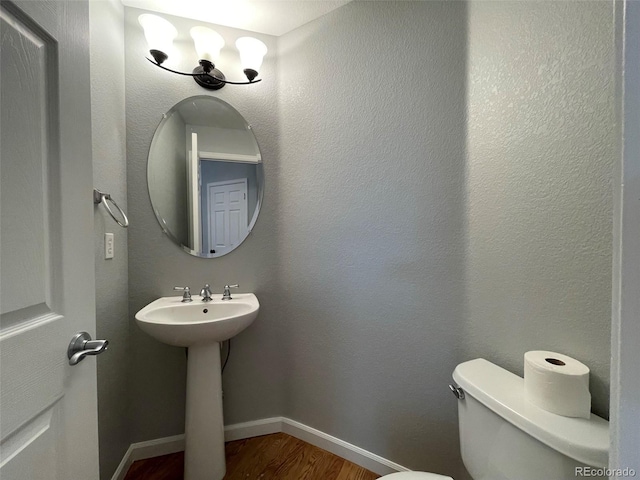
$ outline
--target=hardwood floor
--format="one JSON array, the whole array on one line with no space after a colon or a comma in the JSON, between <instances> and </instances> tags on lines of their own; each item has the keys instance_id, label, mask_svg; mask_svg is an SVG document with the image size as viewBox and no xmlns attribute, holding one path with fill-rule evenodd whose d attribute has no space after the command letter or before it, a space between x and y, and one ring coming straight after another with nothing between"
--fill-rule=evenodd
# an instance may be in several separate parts
<instances>
[{"instance_id":1,"label":"hardwood floor","mask_svg":"<svg viewBox=\"0 0 640 480\"><path fill-rule=\"evenodd\" d=\"M269 435L230 442L226 443L226 452L227 472L223 480L371 480L379 478L379 476L342 458L283 433ZM125 480L183 480L184 453L178 453L134 462L127 473Z\"/></svg>"}]
</instances>

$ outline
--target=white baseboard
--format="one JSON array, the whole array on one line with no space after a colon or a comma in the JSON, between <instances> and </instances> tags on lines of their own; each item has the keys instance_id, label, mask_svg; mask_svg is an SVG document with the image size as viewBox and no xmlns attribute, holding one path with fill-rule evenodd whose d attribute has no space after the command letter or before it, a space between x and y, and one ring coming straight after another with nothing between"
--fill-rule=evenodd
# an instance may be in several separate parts
<instances>
[{"instance_id":1,"label":"white baseboard","mask_svg":"<svg viewBox=\"0 0 640 480\"><path fill-rule=\"evenodd\" d=\"M275 417L225 426L225 441L232 441L270 434L283 432L310 444L328 451L377 474L384 475L404 471L410 471L409 469L347 442L293 420L283 417ZM184 451L184 434L131 444L111 480L123 480L129 468L134 461Z\"/></svg>"},{"instance_id":2,"label":"white baseboard","mask_svg":"<svg viewBox=\"0 0 640 480\"><path fill-rule=\"evenodd\" d=\"M264 419L253 421L229 425L225 426L225 442L249 438L281 432L283 431L282 427L283 417L273 417Z\"/></svg>"},{"instance_id":3,"label":"white baseboard","mask_svg":"<svg viewBox=\"0 0 640 480\"><path fill-rule=\"evenodd\" d=\"M385 475L405 471L410 471L410 469L365 450L361 448L303 424L287 418L282 418L282 432L286 433L317 447L328 451L351 462L375 473L379 475Z\"/></svg>"}]
</instances>

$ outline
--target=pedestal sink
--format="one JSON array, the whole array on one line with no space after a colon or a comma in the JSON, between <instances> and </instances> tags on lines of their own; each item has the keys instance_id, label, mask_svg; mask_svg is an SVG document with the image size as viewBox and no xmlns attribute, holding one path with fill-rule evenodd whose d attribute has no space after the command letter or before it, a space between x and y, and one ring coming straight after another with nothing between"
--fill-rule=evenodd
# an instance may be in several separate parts
<instances>
[{"instance_id":1,"label":"pedestal sink","mask_svg":"<svg viewBox=\"0 0 640 480\"><path fill-rule=\"evenodd\" d=\"M226 472L222 404L220 343L238 334L254 321L259 311L259 302L254 294L235 294L232 300L215 299L207 303L197 299L187 303L182 303L182 297L164 297L154 301L139 311L135 316L137 323L142 330L163 343L176 346L188 347L185 437L185 480L222 480Z\"/></svg>"}]
</instances>

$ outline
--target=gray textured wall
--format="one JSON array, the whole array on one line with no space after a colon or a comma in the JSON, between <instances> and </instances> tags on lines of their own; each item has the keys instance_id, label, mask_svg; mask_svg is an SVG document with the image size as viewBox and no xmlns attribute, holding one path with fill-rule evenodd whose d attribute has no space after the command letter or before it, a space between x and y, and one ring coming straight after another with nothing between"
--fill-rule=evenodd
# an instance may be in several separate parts
<instances>
[{"instance_id":1,"label":"gray textured wall","mask_svg":"<svg viewBox=\"0 0 640 480\"><path fill-rule=\"evenodd\" d=\"M127 230L120 227L114 222L101 204L95 208L94 229L96 280L96 328L97 338L106 338L110 342L108 351L97 358L99 441L100 455L100 477L107 480L111 477L130 444L128 401L128 369L130 354L129 330ZM117 0L90 1L91 57L92 137L94 186L113 195L119 205L127 212L126 143L124 62L124 38L123 5ZM115 259L104 260L104 232L114 233L115 245Z\"/></svg>"},{"instance_id":2,"label":"gray textured wall","mask_svg":"<svg viewBox=\"0 0 640 480\"><path fill-rule=\"evenodd\" d=\"M278 316L283 327L282 348L289 359L285 386L286 400L284 415L407 466L460 477L456 403L447 388L453 368L463 355L465 236L464 228L466 7L464 2L429 2L354 2L279 38L279 66L281 143L279 179L281 232L278 247L282 260L278 270L279 287L288 300Z\"/></svg>"},{"instance_id":3,"label":"gray textured wall","mask_svg":"<svg viewBox=\"0 0 640 480\"><path fill-rule=\"evenodd\" d=\"M134 319L135 312L159 296L173 295L173 285L188 285L197 291L205 283L211 283L213 291L221 294L226 283L240 283L242 292L254 292L261 301L260 317L251 327L234 339L232 355L223 378L226 423L234 423L283 414L284 377L287 373L281 346L283 334L280 319L281 303L288 300L281 295L282 287L275 279L280 253L277 249L280 227L278 173L279 165L276 66L276 43L274 37L251 34L265 42L269 50L261 72L263 82L250 86L227 86L211 94L233 105L253 127L265 161L265 204L253 232L241 246L226 256L212 260L199 259L186 254L163 234L154 216L147 191L146 161L151 139L163 113L184 98L208 93L192 80L162 71L145 60L146 43L136 18L144 11L125 8L127 123L127 175L131 225L129 229L130 263L130 310L131 340L136 346L129 361L131 372L130 390L132 442L184 433L185 372L185 350L161 344L139 330ZM227 42L218 66L230 80L240 80L244 77L234 45L235 39L249 32L214 26ZM201 22L166 16L181 33L177 43L184 53L183 62L176 67L189 71L198 63L188 30Z\"/></svg>"},{"instance_id":4,"label":"gray textured wall","mask_svg":"<svg viewBox=\"0 0 640 480\"><path fill-rule=\"evenodd\" d=\"M593 410L600 415L608 415L610 344L612 239L612 177L615 158L613 2L526 2L472 2L469 7L468 98L468 231L467 270L468 320L462 336L468 354L487 358L522 376L524 351L537 349L558 351L577 358L591 367Z\"/></svg>"}]
</instances>

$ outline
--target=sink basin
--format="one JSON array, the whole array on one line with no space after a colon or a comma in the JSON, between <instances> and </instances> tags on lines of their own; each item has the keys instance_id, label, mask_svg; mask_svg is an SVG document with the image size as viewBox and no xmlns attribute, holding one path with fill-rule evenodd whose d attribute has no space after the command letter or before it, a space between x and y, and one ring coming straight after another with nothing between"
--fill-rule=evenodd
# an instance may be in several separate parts
<instances>
[{"instance_id":1,"label":"sink basin","mask_svg":"<svg viewBox=\"0 0 640 480\"><path fill-rule=\"evenodd\" d=\"M206 303L197 298L184 304L181 296L160 298L140 310L135 316L137 323L142 330L159 341L174 346L188 347L185 425L185 455L184 480L223 480L226 473L220 352L220 343L238 334L254 321L259 311L259 302L254 294L234 294L232 300L221 301L221 297Z\"/></svg>"},{"instance_id":2,"label":"sink basin","mask_svg":"<svg viewBox=\"0 0 640 480\"><path fill-rule=\"evenodd\" d=\"M259 311L259 303L254 293L234 294L232 300L215 299L206 303L196 298L192 302L182 303L182 296L159 298L142 309L135 315L139 327L149 335L162 342L170 345L188 347L198 344L224 341L238 334L250 325L255 319Z\"/></svg>"}]
</instances>

